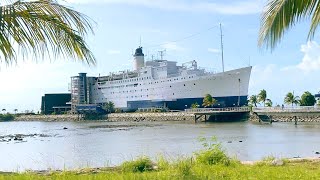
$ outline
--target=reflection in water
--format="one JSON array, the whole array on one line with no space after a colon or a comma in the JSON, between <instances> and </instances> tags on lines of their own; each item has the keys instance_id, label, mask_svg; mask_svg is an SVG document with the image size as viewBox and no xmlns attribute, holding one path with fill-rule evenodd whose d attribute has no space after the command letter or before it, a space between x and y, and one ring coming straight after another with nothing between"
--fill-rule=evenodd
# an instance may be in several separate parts
<instances>
[{"instance_id":1,"label":"reflection in water","mask_svg":"<svg viewBox=\"0 0 320 180\"><path fill-rule=\"evenodd\" d=\"M154 157L161 153L171 158L183 155L190 155L202 146L197 141L198 136L216 136L230 156L235 156L241 160L256 160L269 155L273 155L279 157L302 157L319 156L314 153L320 150L320 124L300 124L297 126L291 123L257 124L246 122L220 123L198 123L198 124L175 122L145 122L133 123L123 122L119 123L103 122L2 122L0 128L0 137L6 137L17 134L23 134L23 141L17 141L13 140L0 142L0 171L13 171L29 169L71 169L85 167L96 167L117 165L123 161L132 159L140 155L146 155ZM44 136L28 136L28 134L35 134Z\"/></svg>"}]
</instances>

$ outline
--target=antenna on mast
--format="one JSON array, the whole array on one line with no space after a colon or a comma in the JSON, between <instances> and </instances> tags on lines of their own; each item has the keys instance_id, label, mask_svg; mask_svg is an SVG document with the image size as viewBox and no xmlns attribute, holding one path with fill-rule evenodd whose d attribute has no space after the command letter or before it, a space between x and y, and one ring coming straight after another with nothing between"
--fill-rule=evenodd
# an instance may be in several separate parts
<instances>
[{"instance_id":1,"label":"antenna on mast","mask_svg":"<svg viewBox=\"0 0 320 180\"><path fill-rule=\"evenodd\" d=\"M222 65L222 69L224 73L224 59L223 44L223 40L222 27L220 22L220 28L221 42L221 53Z\"/></svg>"},{"instance_id":2,"label":"antenna on mast","mask_svg":"<svg viewBox=\"0 0 320 180\"><path fill-rule=\"evenodd\" d=\"M138 47L141 47L141 35L140 38L140 46Z\"/></svg>"},{"instance_id":3,"label":"antenna on mast","mask_svg":"<svg viewBox=\"0 0 320 180\"><path fill-rule=\"evenodd\" d=\"M160 55L161 59L160 57L160 60L163 60L164 54L166 50L161 50L163 51L158 51Z\"/></svg>"}]
</instances>

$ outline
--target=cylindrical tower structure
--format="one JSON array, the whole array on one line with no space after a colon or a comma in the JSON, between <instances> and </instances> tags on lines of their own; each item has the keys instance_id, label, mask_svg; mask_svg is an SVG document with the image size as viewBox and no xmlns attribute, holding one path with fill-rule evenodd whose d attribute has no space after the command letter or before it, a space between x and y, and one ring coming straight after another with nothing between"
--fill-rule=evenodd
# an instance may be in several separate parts
<instances>
[{"instance_id":1,"label":"cylindrical tower structure","mask_svg":"<svg viewBox=\"0 0 320 180\"><path fill-rule=\"evenodd\" d=\"M142 47L140 47L136 49L134 56L134 70L137 71L141 68L144 67L144 55L142 49Z\"/></svg>"},{"instance_id":2,"label":"cylindrical tower structure","mask_svg":"<svg viewBox=\"0 0 320 180\"><path fill-rule=\"evenodd\" d=\"M89 103L87 101L87 80L86 73L79 73L79 76L75 76L71 78L71 100L72 104L76 105L79 104L85 104Z\"/></svg>"}]
</instances>

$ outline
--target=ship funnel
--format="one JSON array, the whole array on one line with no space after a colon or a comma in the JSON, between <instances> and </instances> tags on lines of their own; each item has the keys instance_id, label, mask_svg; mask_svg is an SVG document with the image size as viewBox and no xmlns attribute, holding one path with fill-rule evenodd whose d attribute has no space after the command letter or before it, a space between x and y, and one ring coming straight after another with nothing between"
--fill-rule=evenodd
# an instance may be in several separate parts
<instances>
[{"instance_id":1,"label":"ship funnel","mask_svg":"<svg viewBox=\"0 0 320 180\"><path fill-rule=\"evenodd\" d=\"M143 66L144 68L144 55L142 49L142 47L140 47L135 50L135 54L133 55L134 57L134 70L136 71L142 68Z\"/></svg>"}]
</instances>

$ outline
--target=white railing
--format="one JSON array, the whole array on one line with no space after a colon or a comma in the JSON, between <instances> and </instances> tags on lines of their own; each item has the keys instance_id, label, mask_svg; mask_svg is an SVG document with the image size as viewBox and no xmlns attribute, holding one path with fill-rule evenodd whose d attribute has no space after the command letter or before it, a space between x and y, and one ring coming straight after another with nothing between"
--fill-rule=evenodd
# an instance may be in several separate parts
<instances>
[{"instance_id":1,"label":"white railing","mask_svg":"<svg viewBox=\"0 0 320 180\"><path fill-rule=\"evenodd\" d=\"M202 112L246 112L250 111L249 107L230 107L226 108L197 108L189 109L185 109L185 112L191 113Z\"/></svg>"},{"instance_id":2,"label":"white railing","mask_svg":"<svg viewBox=\"0 0 320 180\"><path fill-rule=\"evenodd\" d=\"M253 107L252 111L253 110L255 112L320 112L320 107L318 106L297 106L295 107L263 107Z\"/></svg>"}]
</instances>

